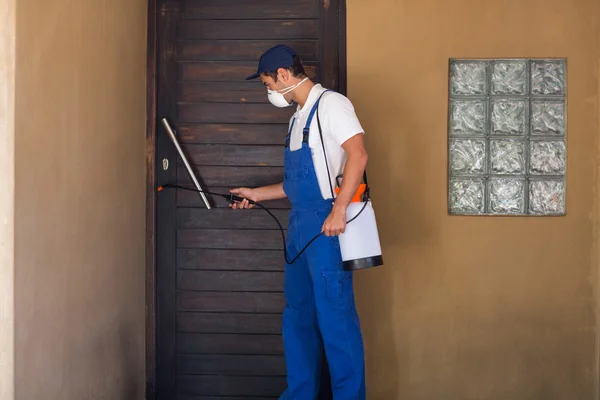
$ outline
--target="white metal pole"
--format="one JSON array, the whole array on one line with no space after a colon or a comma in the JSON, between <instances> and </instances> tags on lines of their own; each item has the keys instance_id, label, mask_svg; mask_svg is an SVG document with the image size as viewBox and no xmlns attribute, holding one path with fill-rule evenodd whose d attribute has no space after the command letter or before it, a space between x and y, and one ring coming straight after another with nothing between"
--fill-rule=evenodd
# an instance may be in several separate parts
<instances>
[{"instance_id":1,"label":"white metal pole","mask_svg":"<svg viewBox=\"0 0 600 400\"><path fill-rule=\"evenodd\" d=\"M162 122L171 139L184 163L189 175L194 183L198 191L198 193L202 199L205 205L206 209L210 210L211 208L210 204L207 199L193 171L176 137L175 133L172 129L166 118L162 118Z\"/></svg>"}]
</instances>

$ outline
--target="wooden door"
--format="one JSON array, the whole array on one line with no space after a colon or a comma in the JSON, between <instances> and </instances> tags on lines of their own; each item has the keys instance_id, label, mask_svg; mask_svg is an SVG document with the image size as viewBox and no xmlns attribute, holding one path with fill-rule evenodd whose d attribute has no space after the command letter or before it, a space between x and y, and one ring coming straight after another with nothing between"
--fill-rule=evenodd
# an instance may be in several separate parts
<instances>
[{"instance_id":1,"label":"wooden door","mask_svg":"<svg viewBox=\"0 0 600 400\"><path fill-rule=\"evenodd\" d=\"M155 127L154 185L176 182L191 187L192 182L159 120L166 117L175 130L205 190L227 193L229 188L242 185L256 186L280 182L283 177L283 155L286 127L294 108L279 109L268 103L265 88L259 81L245 82L244 78L255 71L260 53L275 44L284 43L295 48L304 61L310 77L330 88L345 92L344 50L343 46L345 13L342 0L156 0L156 119L150 125ZM209 196L214 208L206 211L197 193L168 190L155 195L156 213L154 243L156 306L156 388L159 399L276 399L285 387L285 367L281 334L281 318L284 305L282 239L275 223L263 210L230 210L224 200ZM268 204L283 224L287 224L288 201L278 201Z\"/></svg>"}]
</instances>

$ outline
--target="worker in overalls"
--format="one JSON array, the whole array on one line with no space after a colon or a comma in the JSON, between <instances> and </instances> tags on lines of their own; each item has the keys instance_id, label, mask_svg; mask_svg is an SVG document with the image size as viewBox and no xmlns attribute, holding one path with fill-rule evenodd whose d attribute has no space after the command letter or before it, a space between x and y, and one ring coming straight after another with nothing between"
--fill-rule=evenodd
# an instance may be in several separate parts
<instances>
[{"instance_id":1,"label":"worker in overalls","mask_svg":"<svg viewBox=\"0 0 600 400\"><path fill-rule=\"evenodd\" d=\"M317 234L323 232L294 263L285 265L284 289L286 305L283 313L282 330L287 372L287 388L280 398L288 400L313 400L317 395L324 347L330 371L334 400L365 400L365 375L363 341L354 298L352 272L343 270L338 235L344 232L346 224L346 210L362 179L368 158L363 141L363 130L350 101L344 96L312 82L306 75L300 59L290 47L278 45L265 52L260 58L257 72L246 79L260 78L266 87L269 101L276 107L287 107L297 103L297 110L290 120L288 133L285 141L284 182L257 188L238 188L231 191L236 195L258 202L288 197L292 207L288 225L286 249L291 259ZM246 200L232 204L233 208L252 208L251 204ZM343 173L343 178L338 195L333 195L337 177Z\"/></svg>"}]
</instances>

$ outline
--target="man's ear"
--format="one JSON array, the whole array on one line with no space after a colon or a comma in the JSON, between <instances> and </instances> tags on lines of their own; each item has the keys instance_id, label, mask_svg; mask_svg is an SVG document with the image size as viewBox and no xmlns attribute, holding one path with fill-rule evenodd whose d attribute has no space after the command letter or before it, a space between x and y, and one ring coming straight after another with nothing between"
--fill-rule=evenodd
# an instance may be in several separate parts
<instances>
[{"instance_id":1,"label":"man's ear","mask_svg":"<svg viewBox=\"0 0 600 400\"><path fill-rule=\"evenodd\" d=\"M288 70L283 68L279 68L277 71L280 76L281 76L283 81L286 82L289 80L290 74Z\"/></svg>"}]
</instances>

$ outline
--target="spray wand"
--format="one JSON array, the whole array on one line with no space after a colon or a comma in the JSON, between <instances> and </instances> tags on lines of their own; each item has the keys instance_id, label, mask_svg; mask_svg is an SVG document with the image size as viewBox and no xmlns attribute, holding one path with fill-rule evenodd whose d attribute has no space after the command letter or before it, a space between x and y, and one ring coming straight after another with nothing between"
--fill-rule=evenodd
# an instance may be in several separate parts
<instances>
[{"instance_id":1,"label":"spray wand","mask_svg":"<svg viewBox=\"0 0 600 400\"><path fill-rule=\"evenodd\" d=\"M291 260L289 261L286 246L284 229L278 219L268 208L257 202L247 199L249 203L257 206L265 211L274 219L278 226L281 234L285 261L289 264L293 264L308 247L313 242L325 232L321 232L311 239L297 255ZM216 193L182 186L173 184L167 184L158 187L157 191L162 191L167 188L172 188L202 193L221 197L231 203L244 201L244 198L233 194L228 194ZM349 223L358 216L358 214L348 222Z\"/></svg>"}]
</instances>

